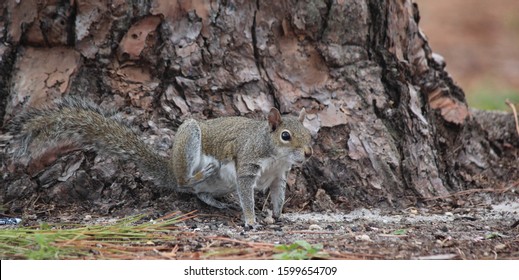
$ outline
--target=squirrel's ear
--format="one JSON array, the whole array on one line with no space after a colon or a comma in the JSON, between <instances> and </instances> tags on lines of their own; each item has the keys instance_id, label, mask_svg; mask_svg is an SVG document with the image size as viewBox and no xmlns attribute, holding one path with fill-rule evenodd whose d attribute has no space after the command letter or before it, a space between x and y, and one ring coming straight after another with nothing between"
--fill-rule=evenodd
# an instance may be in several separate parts
<instances>
[{"instance_id":1,"label":"squirrel's ear","mask_svg":"<svg viewBox=\"0 0 519 280\"><path fill-rule=\"evenodd\" d=\"M306 116L306 112L305 108L302 108L299 114L298 120L302 123L304 120Z\"/></svg>"},{"instance_id":2,"label":"squirrel's ear","mask_svg":"<svg viewBox=\"0 0 519 280\"><path fill-rule=\"evenodd\" d=\"M271 108L271 109L268 115L268 122L271 129L271 131L275 131L277 128L281 123L281 116L279 111L275 108Z\"/></svg>"}]
</instances>

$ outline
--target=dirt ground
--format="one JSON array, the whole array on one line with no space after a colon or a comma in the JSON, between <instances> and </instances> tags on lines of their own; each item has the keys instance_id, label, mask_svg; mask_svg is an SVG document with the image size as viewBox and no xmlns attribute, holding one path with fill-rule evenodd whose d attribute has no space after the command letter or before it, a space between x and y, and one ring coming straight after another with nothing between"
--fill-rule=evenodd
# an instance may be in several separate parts
<instances>
[{"instance_id":1,"label":"dirt ground","mask_svg":"<svg viewBox=\"0 0 519 280\"><path fill-rule=\"evenodd\" d=\"M274 222L269 216L269 210L256 212L261 227L253 230L245 230L241 225L241 212L236 210L220 210L204 205L191 195L172 195L179 200L156 202L144 209L121 209L109 215L85 212L81 207L51 209L48 205L35 205L33 214L24 215L24 226L36 226L42 222L62 224L103 225L115 223L122 218L137 214L146 214L145 221L167 216L168 211L180 209L184 213L197 209L193 217L177 224L176 242L153 241L162 248L158 251L144 250L135 258L150 259L272 259L276 245L289 244L302 240L314 245L321 244L323 248L318 258L341 259L508 259L519 259L519 195L516 186L500 194L492 190L484 192L468 191L423 207L411 207L404 209L357 208L351 211L341 210L325 212L291 209L286 209L281 221ZM261 194L257 206L262 204ZM89 258L97 258L93 252Z\"/></svg>"},{"instance_id":2,"label":"dirt ground","mask_svg":"<svg viewBox=\"0 0 519 280\"><path fill-rule=\"evenodd\" d=\"M323 244L325 251L339 253L330 256L340 258L383 259L519 259L519 200L505 200L496 204L482 202L478 204L454 209L439 207L417 209L413 208L396 211L385 211L378 209L357 209L349 213L318 213L314 212L288 213L284 215L284 222L280 224L265 225L263 229L245 232L239 227L227 224L224 220L212 217L207 218L201 217L185 222L187 229L206 237L218 235L247 242L290 244L297 240L304 240L312 244Z\"/></svg>"}]
</instances>

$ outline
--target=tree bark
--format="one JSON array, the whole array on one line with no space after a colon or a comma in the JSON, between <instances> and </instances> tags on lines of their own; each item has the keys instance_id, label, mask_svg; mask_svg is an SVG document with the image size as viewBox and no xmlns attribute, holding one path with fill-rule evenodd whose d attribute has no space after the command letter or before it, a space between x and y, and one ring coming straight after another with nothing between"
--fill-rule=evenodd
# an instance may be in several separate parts
<instances>
[{"instance_id":1,"label":"tree bark","mask_svg":"<svg viewBox=\"0 0 519 280\"><path fill-rule=\"evenodd\" d=\"M315 156L289 177L287 199L289 207L303 207L314 199L313 209L322 210L323 195L345 208L370 205L404 207L417 205L433 198L472 188L517 188L519 177L518 157L519 143L511 114L469 111L463 92L447 74L444 60L432 51L418 25L420 17L417 6L410 1L346 0L259 1L161 0L140 1L96 0L57 1L10 1L1 2L0 33L0 117L4 126L18 113L29 107L43 106L66 95L78 95L121 111L128 120L140 128L143 138L166 156L178 125L188 117L202 119L233 115L261 118L274 105L283 113L296 113L304 106L309 113L306 125L313 132ZM171 190L156 189L148 178L140 175L131 164L120 164L105 156L76 151L46 167L27 172L10 159L11 136L2 127L2 200L9 210L15 212L30 209L36 201L64 206L75 203L93 210L111 211L115 208L152 206L169 198Z\"/></svg>"}]
</instances>

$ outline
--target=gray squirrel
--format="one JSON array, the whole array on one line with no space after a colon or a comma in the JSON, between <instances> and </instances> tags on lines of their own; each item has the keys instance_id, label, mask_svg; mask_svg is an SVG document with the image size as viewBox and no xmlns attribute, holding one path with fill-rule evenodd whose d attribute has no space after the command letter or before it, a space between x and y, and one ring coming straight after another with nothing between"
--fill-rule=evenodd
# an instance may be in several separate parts
<instances>
[{"instance_id":1,"label":"gray squirrel","mask_svg":"<svg viewBox=\"0 0 519 280\"><path fill-rule=\"evenodd\" d=\"M301 110L299 117L283 116L274 107L270 110L266 121L255 120L243 117L224 117L202 121L188 119L180 126L175 136L170 159L164 158L142 141L134 131L120 120L114 112L110 112L87 100L73 97L66 97L54 106L41 109L29 109L14 120L11 129L20 138L20 147L17 152L17 157L28 156L38 158L38 152L61 143L66 143L82 148L92 148L99 153L106 154L133 161L142 172L152 177L157 185L173 188L178 191L196 194L199 199L216 208L225 208L229 206L214 198L236 191L246 227L256 226L254 203L254 190L264 190L270 187L274 218L280 218L284 201L287 175L292 165L302 163L312 155L310 132L302 124L306 114L305 109Z\"/></svg>"}]
</instances>

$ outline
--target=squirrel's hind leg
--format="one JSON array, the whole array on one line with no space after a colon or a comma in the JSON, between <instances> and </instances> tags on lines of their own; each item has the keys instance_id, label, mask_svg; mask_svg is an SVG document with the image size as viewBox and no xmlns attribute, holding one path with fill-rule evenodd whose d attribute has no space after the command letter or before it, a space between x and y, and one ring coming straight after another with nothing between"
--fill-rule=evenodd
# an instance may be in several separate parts
<instances>
[{"instance_id":1,"label":"squirrel's hind leg","mask_svg":"<svg viewBox=\"0 0 519 280\"><path fill-rule=\"evenodd\" d=\"M197 196L200 200L209 205L216 208L223 209L237 209L236 206L219 201L216 199L209 193L203 192L205 193L198 193Z\"/></svg>"},{"instance_id":2,"label":"squirrel's hind leg","mask_svg":"<svg viewBox=\"0 0 519 280\"><path fill-rule=\"evenodd\" d=\"M196 185L206 180L219 172L220 164L217 160L211 157L204 155L202 151L202 146L201 131L198 122L191 119L184 122L179 128L175 137L172 157L176 177L180 188L183 188Z\"/></svg>"}]
</instances>

